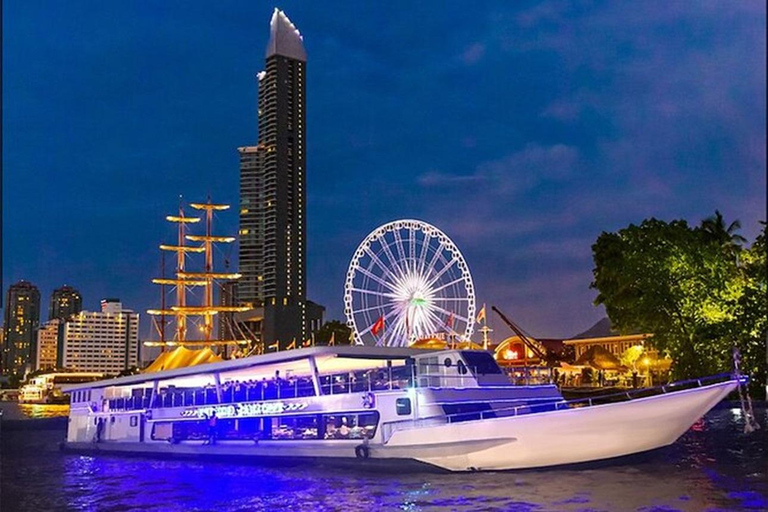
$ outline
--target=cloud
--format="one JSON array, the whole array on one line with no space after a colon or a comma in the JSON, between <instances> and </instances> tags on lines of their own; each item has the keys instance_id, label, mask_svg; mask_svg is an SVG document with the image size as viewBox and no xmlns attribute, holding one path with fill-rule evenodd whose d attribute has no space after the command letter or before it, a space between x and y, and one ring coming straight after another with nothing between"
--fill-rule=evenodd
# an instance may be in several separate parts
<instances>
[{"instance_id":1,"label":"cloud","mask_svg":"<svg viewBox=\"0 0 768 512\"><path fill-rule=\"evenodd\" d=\"M486 48L484 44L479 42L475 42L467 47L462 53L460 58L464 64L469 65L473 65L477 63L482 59L485 54Z\"/></svg>"},{"instance_id":2,"label":"cloud","mask_svg":"<svg viewBox=\"0 0 768 512\"><path fill-rule=\"evenodd\" d=\"M452 174L436 171L429 171L417 177L416 182L423 188L461 188L465 193L471 190L491 196L505 196L509 198L526 191L545 181L563 181L571 177L576 169L579 158L578 149L558 143L547 147L537 144L529 144L521 150L511 153L501 158L480 163L472 174Z\"/></svg>"}]
</instances>

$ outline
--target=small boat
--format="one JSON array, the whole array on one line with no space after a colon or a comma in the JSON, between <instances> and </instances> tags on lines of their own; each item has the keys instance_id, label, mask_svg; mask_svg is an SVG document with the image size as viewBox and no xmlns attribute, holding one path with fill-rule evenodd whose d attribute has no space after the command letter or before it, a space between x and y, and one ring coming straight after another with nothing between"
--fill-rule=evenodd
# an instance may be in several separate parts
<instances>
[{"instance_id":1,"label":"small boat","mask_svg":"<svg viewBox=\"0 0 768 512\"><path fill-rule=\"evenodd\" d=\"M513 385L488 352L468 350L426 350L382 347L340 346L306 348L69 386L64 390L72 396L68 433L63 449L77 452L208 457L237 456L256 460L321 459L347 460L356 464L416 462L453 471L504 470L542 467L599 460L651 450L674 443L689 427L739 385L738 379L725 375L623 393L619 402L616 396L565 401L555 385Z\"/></svg>"},{"instance_id":2,"label":"small boat","mask_svg":"<svg viewBox=\"0 0 768 512\"><path fill-rule=\"evenodd\" d=\"M104 374L91 372L51 372L30 378L29 382L20 387L18 395L18 399L19 403L31 404L67 404L70 398L62 392L62 385L69 384L80 383L93 381L104 378Z\"/></svg>"}]
</instances>

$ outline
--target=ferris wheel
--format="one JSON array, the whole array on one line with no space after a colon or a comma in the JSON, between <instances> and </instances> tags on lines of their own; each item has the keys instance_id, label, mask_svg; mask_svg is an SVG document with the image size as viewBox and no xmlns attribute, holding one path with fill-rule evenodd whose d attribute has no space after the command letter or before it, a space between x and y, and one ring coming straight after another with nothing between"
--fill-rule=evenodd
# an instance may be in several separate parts
<instances>
[{"instance_id":1,"label":"ferris wheel","mask_svg":"<svg viewBox=\"0 0 768 512\"><path fill-rule=\"evenodd\" d=\"M416 220L397 220L381 226L369 234L355 251L347 273L344 298L346 319L357 344L396 346L407 346L420 338L451 336L461 340L469 339L473 332L475 317L475 298L473 282L468 266L456 245L441 231L428 223Z\"/></svg>"}]
</instances>

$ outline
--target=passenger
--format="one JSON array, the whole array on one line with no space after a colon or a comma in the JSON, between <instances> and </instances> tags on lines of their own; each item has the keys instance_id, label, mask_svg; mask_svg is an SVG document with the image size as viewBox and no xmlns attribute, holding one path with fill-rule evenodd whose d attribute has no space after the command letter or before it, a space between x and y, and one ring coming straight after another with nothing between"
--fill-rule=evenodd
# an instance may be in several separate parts
<instances>
[{"instance_id":1,"label":"passenger","mask_svg":"<svg viewBox=\"0 0 768 512\"><path fill-rule=\"evenodd\" d=\"M96 438L96 443L101 442L104 426L105 423L104 418L99 417L97 421Z\"/></svg>"},{"instance_id":2,"label":"passenger","mask_svg":"<svg viewBox=\"0 0 768 512\"><path fill-rule=\"evenodd\" d=\"M350 429L348 425L347 424L347 419L348 418L344 417L342 419L342 423L338 431L339 435L343 438L348 438L350 433Z\"/></svg>"},{"instance_id":3,"label":"passenger","mask_svg":"<svg viewBox=\"0 0 768 512\"><path fill-rule=\"evenodd\" d=\"M217 431L217 419L215 411L213 411L208 419L208 432L209 436L207 444L213 445L216 441Z\"/></svg>"}]
</instances>

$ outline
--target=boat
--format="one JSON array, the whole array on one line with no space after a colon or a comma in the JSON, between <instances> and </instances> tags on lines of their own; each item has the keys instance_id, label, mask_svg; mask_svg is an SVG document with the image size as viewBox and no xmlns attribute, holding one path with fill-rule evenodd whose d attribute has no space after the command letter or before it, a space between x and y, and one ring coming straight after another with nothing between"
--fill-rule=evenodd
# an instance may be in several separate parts
<instances>
[{"instance_id":1,"label":"boat","mask_svg":"<svg viewBox=\"0 0 768 512\"><path fill-rule=\"evenodd\" d=\"M103 378L105 374L90 372L53 372L35 376L29 379L29 382L20 387L18 394L18 402L29 404L67 404L70 398L62 392L62 385L95 381Z\"/></svg>"},{"instance_id":2,"label":"boat","mask_svg":"<svg viewBox=\"0 0 768 512\"><path fill-rule=\"evenodd\" d=\"M315 346L69 386L64 390L72 396L67 439L61 448L78 453L109 453L153 456L218 457L241 457L256 461L321 460L359 464L416 464L453 471L515 470L595 461L647 451L672 444L700 418L738 386L742 379L728 374L652 388L624 392L619 396L566 401L554 384L514 385L488 352L473 350L443 350L358 346Z\"/></svg>"}]
</instances>

